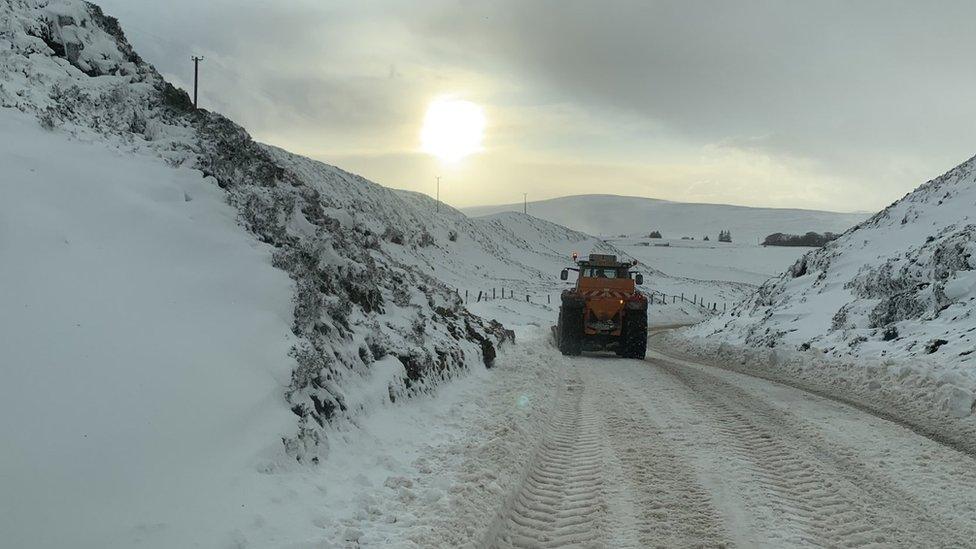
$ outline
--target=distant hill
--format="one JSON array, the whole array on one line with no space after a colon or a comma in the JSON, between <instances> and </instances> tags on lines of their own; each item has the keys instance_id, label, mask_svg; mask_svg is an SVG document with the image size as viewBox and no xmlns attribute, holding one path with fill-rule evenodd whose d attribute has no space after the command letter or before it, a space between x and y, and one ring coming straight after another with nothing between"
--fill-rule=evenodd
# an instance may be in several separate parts
<instances>
[{"instance_id":1,"label":"distant hill","mask_svg":"<svg viewBox=\"0 0 976 549\"><path fill-rule=\"evenodd\" d=\"M715 204L682 203L650 198L609 195L576 195L528 203L528 214L583 232L596 235L645 234L653 230L660 230L665 238L679 238L684 235L700 238L707 233L713 241L721 230L730 229L734 241L755 243L775 232L802 234L811 231L840 233L867 218L870 213L843 213L812 210L776 208L760 208ZM473 207L461 210L471 216L479 216L508 211L522 211L522 204L515 204Z\"/></svg>"}]
</instances>

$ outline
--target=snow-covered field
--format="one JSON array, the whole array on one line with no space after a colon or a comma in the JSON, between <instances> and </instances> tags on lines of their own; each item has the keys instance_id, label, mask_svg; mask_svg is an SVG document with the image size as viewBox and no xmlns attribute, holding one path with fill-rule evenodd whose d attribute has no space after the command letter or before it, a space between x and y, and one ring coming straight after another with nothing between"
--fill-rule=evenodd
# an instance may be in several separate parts
<instances>
[{"instance_id":1,"label":"snow-covered field","mask_svg":"<svg viewBox=\"0 0 976 549\"><path fill-rule=\"evenodd\" d=\"M660 231L665 238L679 239L685 236L700 239L706 235L715 240L720 230L731 230L733 239L743 243L756 244L772 233L804 234L809 231L840 233L867 218L869 213L844 213L794 209L761 208L716 204L682 203L650 198L595 194L563 197L527 203L528 214L574 229L602 237L634 236L645 235L654 230ZM522 203L516 204L474 207L462 210L469 215L480 216L502 212L523 211Z\"/></svg>"},{"instance_id":2,"label":"snow-covered field","mask_svg":"<svg viewBox=\"0 0 976 549\"><path fill-rule=\"evenodd\" d=\"M744 299L769 278L778 275L809 249L794 247L763 247L757 243L771 233L841 232L865 218L866 214L677 203L654 199L605 195L582 195L529 203L531 216L520 214L521 205L486 206L462 209L477 223L503 222L509 225L519 218L535 219L534 224L549 222L599 236L603 249L612 248L618 255L638 260L652 275L646 290L705 301L722 310ZM672 307L660 307L659 318L679 322L693 322L702 318L704 311L676 305ZM716 242L719 230L730 230L733 237L733 243ZM646 237L651 230L663 231L665 238L653 239ZM571 241L559 251L566 252L576 249ZM588 241L581 254L593 248L593 241ZM551 300L557 295L559 287L549 290ZM526 234L525 227L520 227L516 234Z\"/></svg>"},{"instance_id":3,"label":"snow-covered field","mask_svg":"<svg viewBox=\"0 0 976 549\"><path fill-rule=\"evenodd\" d=\"M791 265L811 248L795 247L765 247L750 243L723 243L712 241L669 239L649 239L645 237L607 238L608 242L648 265L676 277L733 282L758 286L770 278L778 275Z\"/></svg>"}]
</instances>

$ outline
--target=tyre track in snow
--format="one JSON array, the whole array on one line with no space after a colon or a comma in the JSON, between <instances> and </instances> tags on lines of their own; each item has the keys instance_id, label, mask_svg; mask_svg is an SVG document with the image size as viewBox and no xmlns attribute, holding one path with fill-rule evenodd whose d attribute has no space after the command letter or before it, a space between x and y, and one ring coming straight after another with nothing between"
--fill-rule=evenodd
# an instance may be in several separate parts
<instances>
[{"instance_id":1,"label":"tyre track in snow","mask_svg":"<svg viewBox=\"0 0 976 549\"><path fill-rule=\"evenodd\" d=\"M722 518L716 510L706 488L698 481L683 459L676 454L664 436L660 425L645 413L639 400L631 394L600 385L600 400L606 408L605 426L610 445L619 459L636 520L630 525L633 547L725 547L732 546Z\"/></svg>"},{"instance_id":2,"label":"tyre track in snow","mask_svg":"<svg viewBox=\"0 0 976 549\"><path fill-rule=\"evenodd\" d=\"M548 429L517 493L500 518L500 522L486 545L493 549L565 547L605 547L606 506L603 496L603 470L606 459L604 442L598 416L588 407L584 406L584 386L574 374L567 381L557 404L554 417Z\"/></svg>"},{"instance_id":3,"label":"tyre track in snow","mask_svg":"<svg viewBox=\"0 0 976 549\"><path fill-rule=\"evenodd\" d=\"M894 488L888 480L878 477L857 462L853 450L830 445L814 428L806 426L733 384L697 368L661 360L651 360L652 364L683 384L693 396L689 402L717 431L722 443L744 459L739 462L753 468L753 477L769 498L781 519L799 527L802 534L799 539L786 540L791 543L844 547L972 547L976 538L972 529L962 531L931 513L910 494Z\"/></svg>"},{"instance_id":4,"label":"tyre track in snow","mask_svg":"<svg viewBox=\"0 0 976 549\"><path fill-rule=\"evenodd\" d=\"M698 364L740 373L777 384L785 385L818 396L845 404L869 414L904 427L935 442L976 458L976 437L966 427L953 424L947 424L927 405L920 403L895 402L867 394L852 387L843 388L829 387L818 381L795 376L767 368L758 367L751 362L724 363L669 349L653 348L662 345L658 335L671 329L687 326L683 324L656 328L650 331L648 349L673 361Z\"/></svg>"},{"instance_id":5,"label":"tyre track in snow","mask_svg":"<svg viewBox=\"0 0 976 549\"><path fill-rule=\"evenodd\" d=\"M976 461L903 428L843 404L765 380L651 352L649 361L589 356L565 358L550 348L527 350L523 358L538 370L513 386L520 392L535 385L541 406L525 408L525 422L516 423L501 413L485 444L464 444L466 475L457 476L450 507L432 507L418 499L410 514L420 519L410 527L419 546L500 548L617 547L976 547ZM516 443L519 451L485 452L494 446L505 448ZM504 402L514 399L514 391L501 391Z\"/></svg>"},{"instance_id":6,"label":"tyre track in snow","mask_svg":"<svg viewBox=\"0 0 976 549\"><path fill-rule=\"evenodd\" d=\"M484 546L494 548L602 547L727 547L731 545L721 515L716 511L706 488L699 483L694 472L675 454L661 434L661 427L643 411L637 395L622 392L618 379L607 378L605 359L574 359L547 430L534 457L527 466L523 480L497 520Z\"/></svg>"}]
</instances>

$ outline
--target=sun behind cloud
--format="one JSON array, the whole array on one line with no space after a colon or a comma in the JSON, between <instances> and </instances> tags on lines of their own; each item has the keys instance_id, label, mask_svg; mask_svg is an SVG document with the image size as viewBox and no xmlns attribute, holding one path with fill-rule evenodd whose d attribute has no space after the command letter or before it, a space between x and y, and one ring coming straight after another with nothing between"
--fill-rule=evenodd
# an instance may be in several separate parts
<instances>
[{"instance_id":1,"label":"sun behind cloud","mask_svg":"<svg viewBox=\"0 0 976 549\"><path fill-rule=\"evenodd\" d=\"M474 153L481 151L486 119L483 108L472 102L444 96L432 100L428 106L421 132L421 145L423 151L436 157L444 163L455 163Z\"/></svg>"}]
</instances>

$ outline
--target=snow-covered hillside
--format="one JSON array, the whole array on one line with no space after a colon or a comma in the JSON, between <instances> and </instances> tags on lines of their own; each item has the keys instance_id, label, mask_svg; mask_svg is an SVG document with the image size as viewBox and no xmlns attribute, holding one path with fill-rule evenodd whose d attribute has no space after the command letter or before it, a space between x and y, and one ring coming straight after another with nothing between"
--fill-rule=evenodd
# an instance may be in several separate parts
<instances>
[{"instance_id":1,"label":"snow-covered hillside","mask_svg":"<svg viewBox=\"0 0 976 549\"><path fill-rule=\"evenodd\" d=\"M285 442L292 456L314 460L320 453L326 424L353 418L375 404L376 398L388 400L420 391L476 363L491 363L496 344L506 337L503 330L468 314L454 292L439 281L397 260L401 248L418 249L435 243L427 222L394 192L337 169L323 166L316 173L289 161L283 152L253 142L244 130L217 114L194 110L185 93L170 86L129 47L116 21L103 15L97 7L78 1L17 0L3 4L0 36L1 106L35 114L42 126L57 134L106 143L122 151L152 157L161 163L200 170L210 184L224 188L228 202L237 208L242 225L274 250L272 263L291 277L294 286L292 331L297 339L290 353L295 365L286 394L298 419L298 429ZM137 185L139 174L129 174Z\"/></svg>"},{"instance_id":2,"label":"snow-covered hillside","mask_svg":"<svg viewBox=\"0 0 976 549\"><path fill-rule=\"evenodd\" d=\"M532 202L528 202L528 214L590 234L603 236L642 235L654 230L661 231L665 238L678 238L685 236L700 238L707 234L714 240L720 230L730 230L734 240L753 244L770 234L777 232L801 234L811 231L839 233L864 220L869 214L793 209L759 208L726 205L683 203L647 198L610 195L579 195ZM522 203L468 208L462 210L469 215L478 216L508 211L522 211Z\"/></svg>"},{"instance_id":3,"label":"snow-covered hillside","mask_svg":"<svg viewBox=\"0 0 976 549\"><path fill-rule=\"evenodd\" d=\"M716 354L715 344L732 344L721 351L749 355L749 349L771 349L770 369L788 371L797 379L821 379L830 384L842 383L863 400L887 394L887 402L901 402L912 409L907 415L943 414L948 418L971 418L976 400L976 207L976 159L972 159L927 183L819 250L808 252L783 274L763 284L753 296L726 314L694 327L685 334L705 353Z\"/></svg>"},{"instance_id":4,"label":"snow-covered hillside","mask_svg":"<svg viewBox=\"0 0 976 549\"><path fill-rule=\"evenodd\" d=\"M312 464L329 455L330 439L375 411L431 390L442 381L490 365L507 331L468 312L452 287L399 259L448 238L395 192L324 164L313 173L281 151L253 142L244 130L217 114L194 110L185 93L170 86L129 47L118 24L94 6L80 1L6 0L0 4L0 195L0 364L3 372L0 431L8 445L0 459L0 531L12 546L216 546L233 544L231 531L267 516L295 485L267 473L286 473L296 460ZM241 507L259 514L244 516L230 511Z\"/></svg>"},{"instance_id":5,"label":"snow-covered hillside","mask_svg":"<svg viewBox=\"0 0 976 549\"><path fill-rule=\"evenodd\" d=\"M976 272L976 161L970 160L940 177L929 182L828 245L803 256L787 272L763 285L756 294L725 318L713 322L739 334L744 342L760 346L793 345L816 346L832 356L856 355L907 358L938 354L940 363L976 363Z\"/></svg>"}]
</instances>

